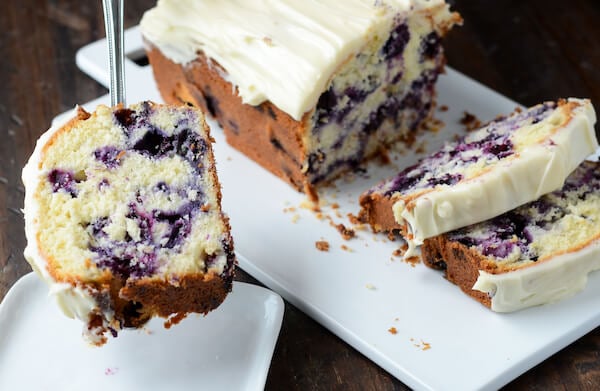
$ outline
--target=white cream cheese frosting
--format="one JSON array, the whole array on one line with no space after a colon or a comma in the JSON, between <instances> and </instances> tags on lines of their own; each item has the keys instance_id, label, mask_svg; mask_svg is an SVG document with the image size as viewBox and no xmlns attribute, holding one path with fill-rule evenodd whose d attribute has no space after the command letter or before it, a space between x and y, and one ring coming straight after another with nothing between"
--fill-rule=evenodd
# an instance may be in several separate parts
<instances>
[{"instance_id":1,"label":"white cream cheese frosting","mask_svg":"<svg viewBox=\"0 0 600 391\"><path fill-rule=\"evenodd\" d=\"M430 8L438 12L432 17L435 23L452 19L444 0L346 0L342 2L333 0L318 1L270 0L206 0L202 1L180 0L160 0L156 7L146 12L140 23L142 34L153 45L160 49L163 54L176 63L185 64L195 59L199 51L220 64L226 70L228 79L236 87L244 103L256 105L268 100L297 120L314 107L337 69L376 36L388 35L396 15Z\"/></svg>"},{"instance_id":2,"label":"white cream cheese frosting","mask_svg":"<svg viewBox=\"0 0 600 391\"><path fill-rule=\"evenodd\" d=\"M68 283L56 281L49 273L45 259L41 253L36 236L37 219L39 214L38 203L34 200L35 193L34 189L38 188L41 178L37 165L40 163L43 148L57 131L63 127L64 123L55 124L39 138L32 154L22 172L22 180L26 189L24 204L25 231L27 243L24 253L25 259L29 262L33 269L49 286L49 295L53 297L65 315L71 318L77 318L87 323L94 313L100 311L97 301L89 290L79 286ZM103 338L92 330L84 330L83 335L91 344L96 344ZM75 117L77 109L75 109L72 116L65 121L65 123ZM103 312L108 321L112 321L109 313Z\"/></svg>"},{"instance_id":3,"label":"white cream cheese frosting","mask_svg":"<svg viewBox=\"0 0 600 391\"><path fill-rule=\"evenodd\" d=\"M408 208L404 200L397 201L393 206L394 219L401 224L407 223L408 233L407 241L411 250L422 244L423 240L449 231L491 218L533 200L562 186L566 177L588 156L595 152L598 146L594 130L596 115L589 100L570 98L569 102L578 103L567 124L551 136L552 144L534 144L516 152L520 155L514 159L508 159L480 175L452 186L441 187L418 197ZM554 126L552 115L541 126ZM409 251L408 256L414 252Z\"/></svg>"},{"instance_id":4,"label":"white cream cheese frosting","mask_svg":"<svg viewBox=\"0 0 600 391\"><path fill-rule=\"evenodd\" d=\"M569 297L584 289L587 283L589 273L600 269L600 239L579 251L559 255L528 267L500 274L492 274L482 271L472 289L487 293L490 297L492 310L498 312L510 312L541 304L553 303Z\"/></svg>"}]
</instances>

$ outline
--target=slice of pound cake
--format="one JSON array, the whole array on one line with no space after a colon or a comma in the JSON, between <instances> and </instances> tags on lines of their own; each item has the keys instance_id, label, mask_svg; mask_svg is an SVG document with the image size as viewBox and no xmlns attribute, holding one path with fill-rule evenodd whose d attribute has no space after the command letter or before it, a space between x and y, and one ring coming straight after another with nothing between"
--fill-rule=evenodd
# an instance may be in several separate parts
<instances>
[{"instance_id":1,"label":"slice of pound cake","mask_svg":"<svg viewBox=\"0 0 600 391\"><path fill-rule=\"evenodd\" d=\"M458 141L447 143L441 150L426 157L389 180L382 182L360 196L361 211L359 216L377 231L399 230L408 242L410 250L423 243L424 239L458 228L489 219L535 199L562 186L566 177L588 156L594 152L598 146L593 127L596 119L594 110L589 100L570 99L557 102L547 102L523 111L519 110L507 117L498 118Z\"/></svg>"},{"instance_id":2,"label":"slice of pound cake","mask_svg":"<svg viewBox=\"0 0 600 391\"><path fill-rule=\"evenodd\" d=\"M461 23L460 15L452 12L443 0L388 0L222 1L160 0L156 6L145 14L140 24L157 85L165 101L173 103L187 102L200 107L219 122L230 144L299 190L315 197L314 187L354 168L401 138L409 138L429 118L434 106L434 85L445 62L440 40L454 24Z\"/></svg>"},{"instance_id":3,"label":"slice of pound cake","mask_svg":"<svg viewBox=\"0 0 600 391\"><path fill-rule=\"evenodd\" d=\"M221 193L216 174L209 130L200 111L189 107L173 107L144 102L127 108L99 106L91 115L79 107L76 117L61 127L54 127L41 136L22 174L26 192L24 209L27 241L25 256L35 271L46 281L64 312L85 322L84 335L92 344L103 345L108 331L115 336L120 329L141 326L152 316L168 317L165 327L175 323L191 312L205 313L217 307L231 290L235 258L228 220L221 211Z\"/></svg>"},{"instance_id":4,"label":"slice of pound cake","mask_svg":"<svg viewBox=\"0 0 600 391\"><path fill-rule=\"evenodd\" d=\"M554 302L572 295L586 287L588 273L600 269L600 162L585 161L568 177L563 188L548 194L537 200L489 220L425 240L422 250L423 261L429 266L445 270L447 279L460 286L462 290L493 310L501 312L509 312L536 305Z\"/></svg>"}]
</instances>

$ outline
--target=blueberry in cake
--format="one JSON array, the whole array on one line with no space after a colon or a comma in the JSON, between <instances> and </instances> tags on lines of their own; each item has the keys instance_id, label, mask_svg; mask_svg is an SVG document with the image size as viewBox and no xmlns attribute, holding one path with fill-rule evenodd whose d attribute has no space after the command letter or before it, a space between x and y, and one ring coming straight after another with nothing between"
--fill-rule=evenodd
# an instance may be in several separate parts
<instances>
[{"instance_id":1,"label":"blueberry in cake","mask_svg":"<svg viewBox=\"0 0 600 391\"><path fill-rule=\"evenodd\" d=\"M400 230L412 250L427 238L494 217L535 199L562 186L566 177L588 156L594 152L598 146L594 131L595 113L589 100L569 99L556 102L547 102L522 111L518 110L510 116L497 118L474 132L455 142L446 143L442 149L422 159L414 165L405 169L394 177L375 186L360 196L360 219L369 223L375 231Z\"/></svg>"},{"instance_id":2,"label":"blueberry in cake","mask_svg":"<svg viewBox=\"0 0 600 391\"><path fill-rule=\"evenodd\" d=\"M23 171L23 180L26 188L25 213L27 244L25 256L34 269L49 285L64 312L85 322L84 335L92 344L100 345L106 342L106 336L127 327L140 328L152 315L167 318L166 326L177 322L190 312L205 313L217 307L231 290L235 258L228 220L220 210L221 194L216 174L209 130L200 111L189 107L177 108L143 101L128 108L99 106L91 115L79 107L76 117L62 126L53 127L38 140L35 150Z\"/></svg>"},{"instance_id":3,"label":"blueberry in cake","mask_svg":"<svg viewBox=\"0 0 600 391\"><path fill-rule=\"evenodd\" d=\"M430 117L434 104L434 84L445 63L441 39L452 26L463 21L443 0L393 0L301 1L282 0L272 1L160 0L156 6L145 14L140 24L157 85L165 101L172 103L191 103L215 118L223 129L229 143L297 189L316 198L315 185L330 181L343 172L354 168L398 140L410 137Z\"/></svg>"},{"instance_id":4,"label":"blueberry in cake","mask_svg":"<svg viewBox=\"0 0 600 391\"><path fill-rule=\"evenodd\" d=\"M584 161L567 179L562 189L550 193L534 201L489 220L425 240L422 249L423 261L430 267L445 270L447 279L456 284L464 291L494 311L507 312L556 301L571 296L585 287L589 273L600 268L600 162Z\"/></svg>"}]
</instances>

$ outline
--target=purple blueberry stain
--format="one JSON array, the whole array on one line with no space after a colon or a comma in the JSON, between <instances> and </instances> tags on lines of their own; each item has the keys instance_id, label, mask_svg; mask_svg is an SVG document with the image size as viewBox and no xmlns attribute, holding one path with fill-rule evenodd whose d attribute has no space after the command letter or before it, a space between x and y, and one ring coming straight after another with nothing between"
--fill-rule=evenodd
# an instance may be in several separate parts
<instances>
[{"instance_id":1,"label":"purple blueberry stain","mask_svg":"<svg viewBox=\"0 0 600 391\"><path fill-rule=\"evenodd\" d=\"M177 252L190 235L193 221L200 213L205 197L197 175L194 175L187 184L176 186L161 180L146 190L152 193L162 193L169 199L181 199L186 200L174 210L153 209L146 205L148 194L141 189L136 191L132 200L127 206L125 217L127 222L126 231L120 239L110 236L107 229L114 221L113 216L100 217L87 224L86 230L90 237L89 249L94 253L93 259L98 267L110 269L114 273L125 278L139 278L156 273L160 266L159 254L163 254L165 250ZM152 122L152 105L146 103L137 111L129 109L119 109L114 112L114 121L124 129L127 140L125 147L107 146L93 151L93 157L110 169L119 169L119 155L128 151L141 154L152 161L168 157L179 156L187 162L196 174L202 174L202 161L209 148L206 140L199 134L191 130L191 124L195 118L195 113L190 111L180 116L172 132L167 132ZM75 196L76 192L77 175L63 170L56 170L49 175L54 191L64 190ZM105 177L97 184L100 190L111 185ZM190 198L190 190L194 190L194 196ZM132 222L136 228L130 232Z\"/></svg>"},{"instance_id":2,"label":"purple blueberry stain","mask_svg":"<svg viewBox=\"0 0 600 391\"><path fill-rule=\"evenodd\" d=\"M600 166L596 163L584 161L567 179L563 188L548 194L538 199L487 221L453 231L447 234L449 240L458 242L468 247L474 247L486 256L504 259L512 254L517 246L520 254L518 261L537 261L539 257L537 250L531 245L537 236L550 229L567 215L576 215L582 218L588 218L585 214L574 210L568 206L575 202L584 201L593 196L600 190Z\"/></svg>"},{"instance_id":3,"label":"purple blueberry stain","mask_svg":"<svg viewBox=\"0 0 600 391\"><path fill-rule=\"evenodd\" d=\"M169 186L163 181L156 183L155 189L160 192L166 192L169 190Z\"/></svg>"},{"instance_id":4,"label":"purple blueberry stain","mask_svg":"<svg viewBox=\"0 0 600 391\"><path fill-rule=\"evenodd\" d=\"M107 237L107 235L104 230L104 228L108 226L111 222L111 221L110 217L105 216L107 217L101 217L92 222L90 226L92 235L97 238L100 237Z\"/></svg>"},{"instance_id":5,"label":"purple blueberry stain","mask_svg":"<svg viewBox=\"0 0 600 391\"><path fill-rule=\"evenodd\" d=\"M118 167L120 163L120 158L123 151L117 147L111 146L106 146L97 149L93 152L95 159L103 163L106 167L110 169L114 169Z\"/></svg>"},{"instance_id":6,"label":"purple blueberry stain","mask_svg":"<svg viewBox=\"0 0 600 391\"><path fill-rule=\"evenodd\" d=\"M398 56L402 54L410 38L410 34L409 30L408 25L404 23L400 23L391 31L390 37L383 46L382 51L383 57L387 60Z\"/></svg>"},{"instance_id":7,"label":"purple blueberry stain","mask_svg":"<svg viewBox=\"0 0 600 391\"><path fill-rule=\"evenodd\" d=\"M129 203L126 218L134 222L138 229L134 238L127 232L122 240L111 240L103 229L113 222L109 217L98 218L88 225L88 232L92 237L90 250L96 254L95 261L99 267L108 268L114 273L127 278L138 278L151 275L158 270L158 250L163 249L176 249L182 246L191 233L192 222L200 212L200 208L203 202L202 192L198 190L198 196L180 206L177 210L167 211L155 209L148 211L144 206L144 196L137 194L134 201ZM162 187L163 191L184 195L188 193L188 188L177 189L160 182L152 188ZM158 224L167 224L166 233L155 239L156 234L155 228ZM139 245L143 245L145 249L140 253Z\"/></svg>"},{"instance_id":8,"label":"purple blueberry stain","mask_svg":"<svg viewBox=\"0 0 600 391\"><path fill-rule=\"evenodd\" d=\"M76 186L77 183L81 182L72 171L65 170L59 169L53 169L48 175L48 180L51 184L53 193L61 191L67 192L73 198L77 198L78 190Z\"/></svg>"},{"instance_id":9,"label":"purple blueberry stain","mask_svg":"<svg viewBox=\"0 0 600 391\"><path fill-rule=\"evenodd\" d=\"M420 63L427 59L431 59L435 58L439 54L442 49L441 44L441 39L438 33L434 31L422 38L421 43L419 48L420 56Z\"/></svg>"},{"instance_id":10,"label":"purple blueberry stain","mask_svg":"<svg viewBox=\"0 0 600 391\"><path fill-rule=\"evenodd\" d=\"M108 179L107 178L103 178L98 184L98 190L101 192L105 191L106 189L110 187L110 183Z\"/></svg>"}]
</instances>

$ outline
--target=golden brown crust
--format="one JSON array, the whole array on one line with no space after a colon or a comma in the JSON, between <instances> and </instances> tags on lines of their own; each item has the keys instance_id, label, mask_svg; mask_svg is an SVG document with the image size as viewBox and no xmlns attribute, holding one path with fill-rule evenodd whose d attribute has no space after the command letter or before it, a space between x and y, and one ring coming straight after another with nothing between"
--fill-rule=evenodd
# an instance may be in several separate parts
<instances>
[{"instance_id":1,"label":"golden brown crust","mask_svg":"<svg viewBox=\"0 0 600 391\"><path fill-rule=\"evenodd\" d=\"M305 156L302 138L306 129L308 114L301 121L297 121L268 101L256 107L244 103L235 92L235 87L220 75L224 72L220 66L200 53L197 59L185 66L174 63L155 48L150 48L148 55L160 93L166 102L174 104L191 104L200 108L208 115L216 119L224 131L228 143L257 162L272 173L283 179L299 191L303 191L315 198L315 194L303 171Z\"/></svg>"},{"instance_id":2,"label":"golden brown crust","mask_svg":"<svg viewBox=\"0 0 600 391\"><path fill-rule=\"evenodd\" d=\"M179 278L176 282L163 280L151 279L128 280L124 287L119 290L119 299L140 304L144 315L165 317L176 316L182 316L191 312L204 314L218 307L231 289L231 281L226 281L219 276L212 274L203 274L199 273L186 275ZM124 313L125 318L129 315Z\"/></svg>"},{"instance_id":3,"label":"golden brown crust","mask_svg":"<svg viewBox=\"0 0 600 391\"><path fill-rule=\"evenodd\" d=\"M428 266L435 269L445 270L445 277L450 281L460 287L462 291L469 295L487 307L491 307L491 299L486 293L472 289L479 276L479 271L482 270L490 273L494 273L495 266L475 251L471 250L466 246L457 242L448 241L445 235L440 235L435 237L425 240L421 248L423 262Z\"/></svg>"},{"instance_id":4,"label":"golden brown crust","mask_svg":"<svg viewBox=\"0 0 600 391\"><path fill-rule=\"evenodd\" d=\"M358 217L361 222L369 224L375 232L389 232L393 230L401 230L404 228L395 220L392 207L396 201L390 197L377 193L366 194L361 195L359 201L361 208Z\"/></svg>"}]
</instances>

